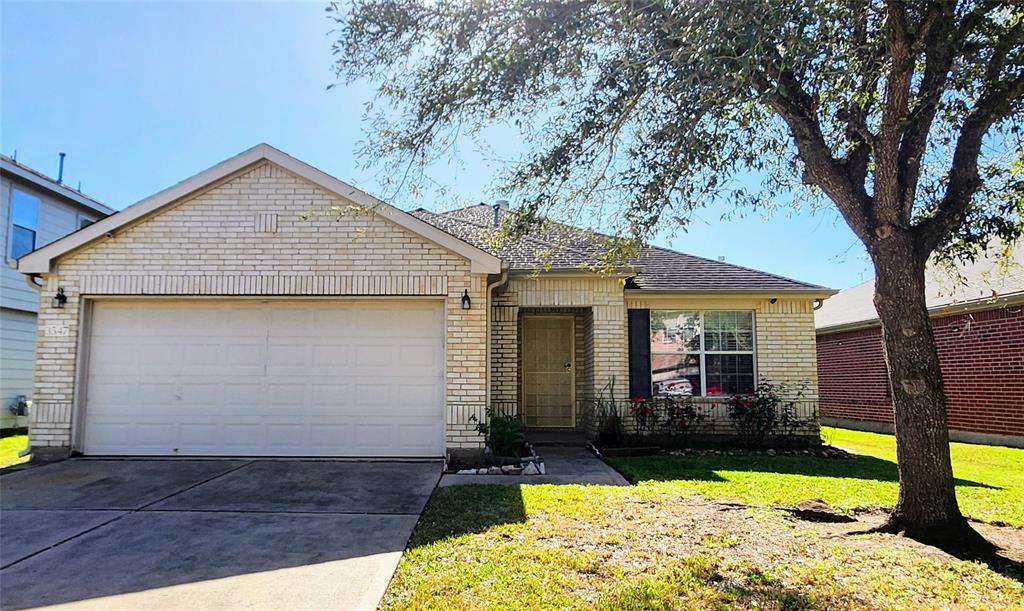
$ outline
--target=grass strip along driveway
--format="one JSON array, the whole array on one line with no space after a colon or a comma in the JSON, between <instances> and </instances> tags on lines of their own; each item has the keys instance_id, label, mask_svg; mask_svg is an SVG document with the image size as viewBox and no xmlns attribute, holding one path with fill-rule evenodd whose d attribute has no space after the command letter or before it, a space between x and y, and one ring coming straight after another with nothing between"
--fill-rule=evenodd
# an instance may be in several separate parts
<instances>
[{"instance_id":1,"label":"grass strip along driveway","mask_svg":"<svg viewBox=\"0 0 1024 611\"><path fill-rule=\"evenodd\" d=\"M818 497L843 510L888 506L896 499L896 474L890 437L842 431L825 431L831 443L863 454L851 459L749 453L744 455L635 457L612 462L637 485L627 488L592 486L464 486L437 490L420 522L383 603L384 608L548 609L819 608L839 609L920 608L1022 608L1024 575L1008 570L997 572L985 564L959 560L937 550L894 535L846 535L879 524L885 517L881 511L859 512L853 524L803 522L775 508ZM1022 451L955 444L953 453L962 506L975 518L1019 527L978 524L979 530L1005 549L1006 558L1024 561L1024 539L1020 512Z\"/></svg>"},{"instance_id":2,"label":"grass strip along driveway","mask_svg":"<svg viewBox=\"0 0 1024 611\"><path fill-rule=\"evenodd\" d=\"M29 461L29 456L19 457L18 454L27 447L28 439L28 435L15 435L1 438L0 439L0 469Z\"/></svg>"}]
</instances>

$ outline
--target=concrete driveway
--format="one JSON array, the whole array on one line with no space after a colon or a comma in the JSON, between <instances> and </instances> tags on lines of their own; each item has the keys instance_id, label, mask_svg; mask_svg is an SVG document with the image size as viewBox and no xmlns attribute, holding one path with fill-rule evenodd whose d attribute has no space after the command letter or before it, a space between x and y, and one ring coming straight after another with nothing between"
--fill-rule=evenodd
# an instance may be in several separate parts
<instances>
[{"instance_id":1,"label":"concrete driveway","mask_svg":"<svg viewBox=\"0 0 1024 611\"><path fill-rule=\"evenodd\" d=\"M24 470L0 476L0 609L19 609L54 605L77 609L333 609L372 609L377 606L419 516L439 478L441 462L363 462L320 460L110 460L78 459Z\"/></svg>"}]
</instances>

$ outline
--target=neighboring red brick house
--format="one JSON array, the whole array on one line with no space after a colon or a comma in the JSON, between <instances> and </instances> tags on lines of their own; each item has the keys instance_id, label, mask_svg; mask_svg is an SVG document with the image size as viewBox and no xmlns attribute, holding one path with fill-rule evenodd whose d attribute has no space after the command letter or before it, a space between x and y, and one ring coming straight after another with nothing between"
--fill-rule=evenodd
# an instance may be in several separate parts
<instances>
[{"instance_id":1,"label":"neighboring red brick house","mask_svg":"<svg viewBox=\"0 0 1024 611\"><path fill-rule=\"evenodd\" d=\"M928 299L948 401L949 429L954 440L1024 447L1024 249L1017 249L1008 268L998 267L991 258L957 269L958 281L949 271L929 270ZM892 408L879 327L873 304L874 281L869 281L832 296L816 313L818 371L821 423L865 430L892 431Z\"/></svg>"}]
</instances>

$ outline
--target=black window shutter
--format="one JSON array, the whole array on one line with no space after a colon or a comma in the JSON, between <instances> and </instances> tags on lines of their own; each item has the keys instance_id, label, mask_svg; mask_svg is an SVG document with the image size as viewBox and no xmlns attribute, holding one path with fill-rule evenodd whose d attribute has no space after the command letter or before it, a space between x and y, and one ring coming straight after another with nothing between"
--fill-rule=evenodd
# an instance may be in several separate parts
<instances>
[{"instance_id":1,"label":"black window shutter","mask_svg":"<svg viewBox=\"0 0 1024 611\"><path fill-rule=\"evenodd\" d=\"M641 397L648 398L651 394L651 361L650 338L650 311L646 309L628 309L629 378L630 397Z\"/></svg>"}]
</instances>

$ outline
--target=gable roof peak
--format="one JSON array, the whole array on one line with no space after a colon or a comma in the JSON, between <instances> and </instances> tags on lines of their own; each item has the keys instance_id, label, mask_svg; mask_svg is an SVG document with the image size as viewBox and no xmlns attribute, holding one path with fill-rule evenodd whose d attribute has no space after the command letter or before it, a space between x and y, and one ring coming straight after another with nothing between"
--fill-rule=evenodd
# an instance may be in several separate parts
<instances>
[{"instance_id":1,"label":"gable roof peak","mask_svg":"<svg viewBox=\"0 0 1024 611\"><path fill-rule=\"evenodd\" d=\"M464 240L460 239L345 182L266 143L262 142L197 174L132 205L83 229L47 245L19 259L18 268L23 274L47 274L54 259L74 249L84 246L109 234L126 225L149 215L156 214L172 203L177 202L217 182L232 176L264 160L268 161L299 177L358 205L373 209L375 213L400 226L433 242L470 261L472 273L500 273L501 261L494 255Z\"/></svg>"}]
</instances>

